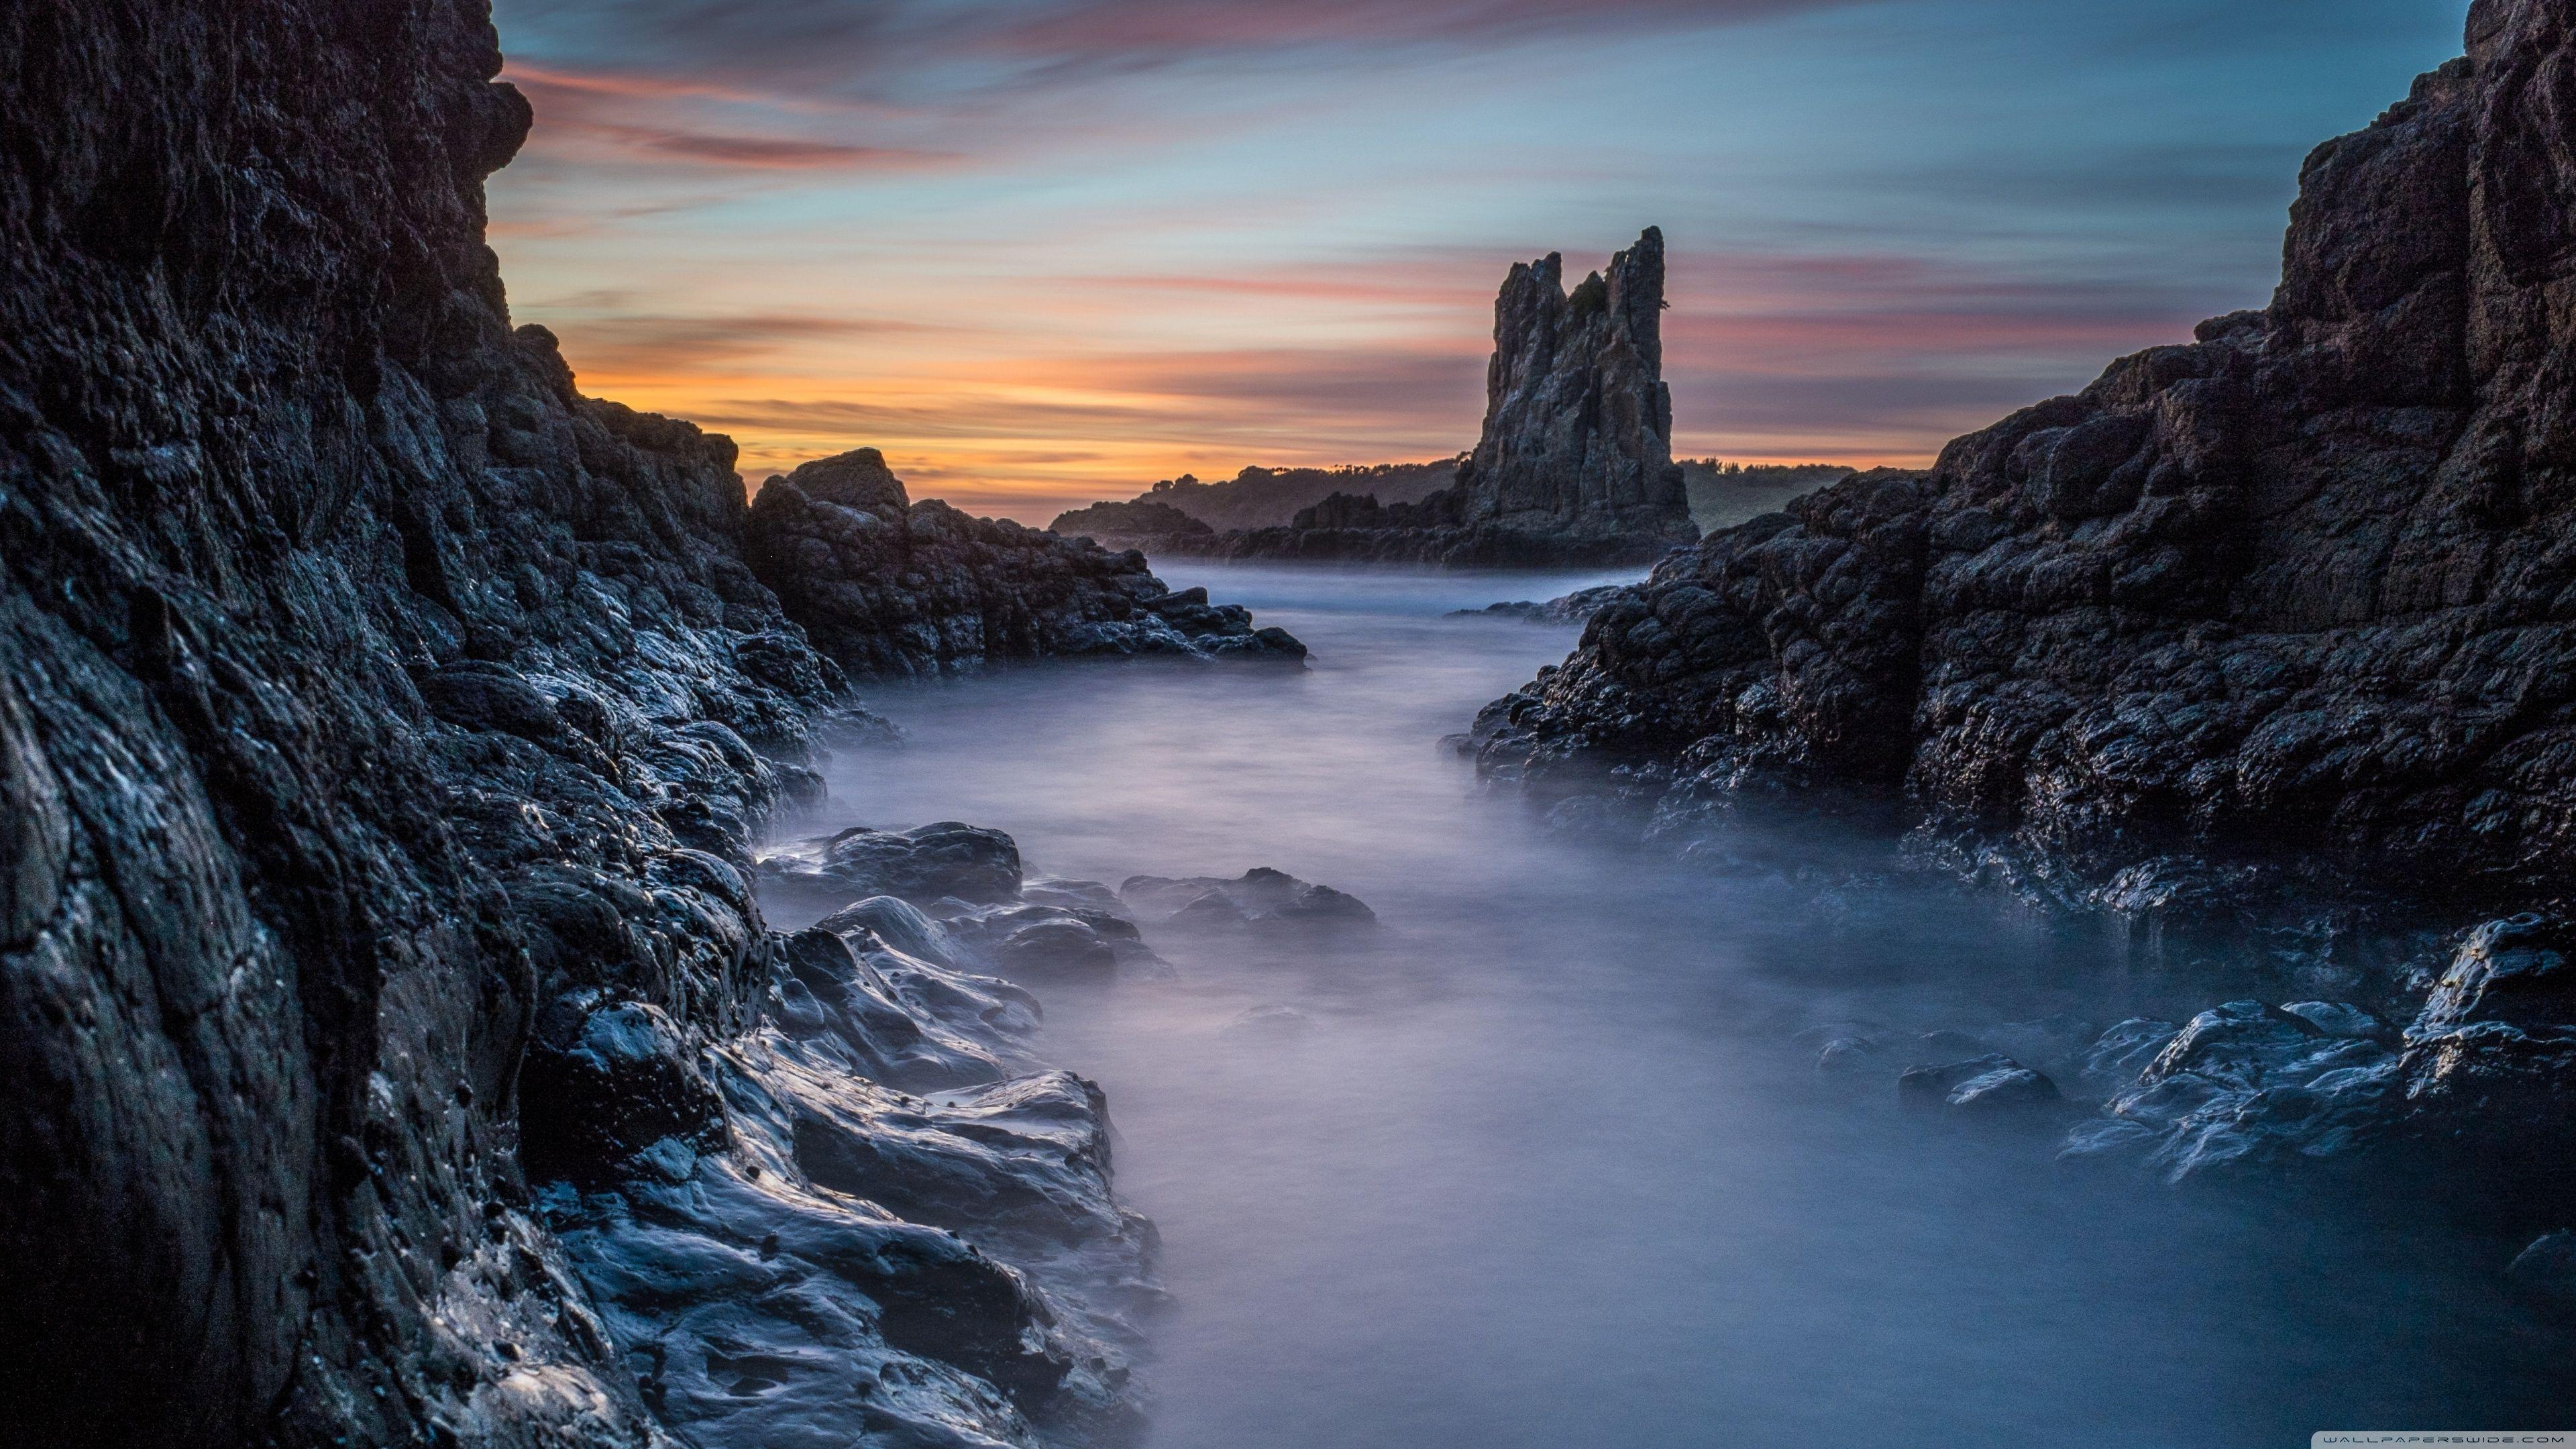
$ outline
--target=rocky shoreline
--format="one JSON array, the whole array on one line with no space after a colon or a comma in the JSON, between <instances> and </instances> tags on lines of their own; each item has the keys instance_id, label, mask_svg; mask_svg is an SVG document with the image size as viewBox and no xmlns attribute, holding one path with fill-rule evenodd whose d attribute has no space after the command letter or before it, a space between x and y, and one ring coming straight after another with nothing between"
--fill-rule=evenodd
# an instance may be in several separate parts
<instances>
[{"instance_id":1,"label":"rocky shoreline","mask_svg":"<svg viewBox=\"0 0 2576 1449\"><path fill-rule=\"evenodd\" d=\"M903 964L835 934L770 930L754 891L753 841L817 797L826 746L887 728L845 700L846 680L1054 655L1299 658L1295 640L1150 576L1143 561L909 500L872 453L812 465L748 505L727 439L581 395L548 333L512 326L484 228L482 179L509 160L531 124L479 6L73 4L5 21L0 228L0 1063L0 1350L35 1391L0 1405L0 1438L44 1444L670 1444L665 1425L824 1411L948 1441L1025 1443L1126 1412L1107 1299L1144 1282L1146 1230L1113 1203L1099 1094L1024 1055L1025 994L941 963ZM739 1392L828 1353L833 1369L754 1411Z\"/></svg>"},{"instance_id":2,"label":"rocky shoreline","mask_svg":"<svg viewBox=\"0 0 2576 1449\"><path fill-rule=\"evenodd\" d=\"M960 824L849 833L763 861L753 842L816 796L834 738L884 730L846 700L847 681L1076 654L1295 661L1303 646L1111 552L912 500L873 452L813 463L745 500L726 439L580 395L550 335L510 324L481 194L531 124L479 8L280 0L259 8L63 3L7 24L0 191L0 1033L0 1354L43 1391L0 1404L12 1442L548 1445L790 1439L822 1423L946 1443L1082 1442L1133 1415L1121 1319L1153 1298L1150 1228L1116 1204L1100 1092L1026 1053L1033 999L997 974L1089 980L1155 969L1144 930L1366 930L1366 906L1286 876L1031 882L1008 838ZM2548 118L2576 60L2557 7L2481 0L2464 60L2373 127L2312 157L2281 297L1953 446L1930 474L1867 474L1704 542L1598 608L1580 654L1478 722L1480 768L1562 803L1602 789L1653 799L1673 840L1752 795L1846 788L2005 837L2149 915L2200 912L2164 842L2258 837L2375 854L2479 892L2551 899L2576 841L2576 627L2565 619L2565 282L2572 165ZM2371 1133L2561 1150L2576 1070L2564 921L2544 912L2480 926L2429 979L2410 1027L2346 1002L2226 1003L2186 1022L2119 1023L2077 1055L2150 1053L2080 1152L2173 1170L2367 1147ZM1416 562L1528 534L1685 539L1652 338L1662 247L1652 234L1569 296L1549 258L1505 288L1486 437L1452 501L1330 515ZM2053 1059L2026 1047L1933 1061L1912 1092L1971 1113L2040 1101ZM805 889L837 900L816 928L771 930L759 893ZM1818 1048L1845 1058L1896 1051L1861 1027Z\"/></svg>"},{"instance_id":3,"label":"rocky shoreline","mask_svg":"<svg viewBox=\"0 0 2576 1449\"><path fill-rule=\"evenodd\" d=\"M2225 938L2244 956L2321 919L2348 983L2377 993L2401 1028L2349 1003L2228 1001L2186 1022L2128 1022L2059 1054L2107 1098L2102 1120L2077 1129L2072 1158L2130 1160L2179 1179L2219 1166L2425 1149L2555 1184L2576 1134L2576 1002L2564 950L2576 715L2576 615L2570 615L2568 420L2558 401L2576 341L2553 302L2576 253L2566 140L2539 98L2576 83L2576 39L2561 6L2484 0L2470 14L2467 57L2429 74L2367 130L2324 144L2307 160L2272 306L2203 323L2194 342L2120 359L2093 385L1950 443L1932 470L1861 473L1676 554L1596 608L1575 655L1484 710L1462 744L1483 776L1581 824L1621 801L1669 848L1721 858L1726 818L1823 811L1914 834L1924 861L2122 924L2155 954L2187 955ZM1967 1083L2032 1067L1961 1052L1933 1068L1953 1109ZM1880 1045L1862 1034L1823 1046L1843 1062L1871 1061Z\"/></svg>"}]
</instances>

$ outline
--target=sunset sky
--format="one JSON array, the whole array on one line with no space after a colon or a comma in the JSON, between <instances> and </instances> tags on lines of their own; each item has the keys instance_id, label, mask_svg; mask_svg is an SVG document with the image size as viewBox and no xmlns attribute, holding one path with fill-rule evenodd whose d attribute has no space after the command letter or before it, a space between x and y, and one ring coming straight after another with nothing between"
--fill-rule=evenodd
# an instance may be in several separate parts
<instances>
[{"instance_id":1,"label":"sunset sky","mask_svg":"<svg viewBox=\"0 0 2576 1449\"><path fill-rule=\"evenodd\" d=\"M2088 379L2114 354L2184 337L2199 317L2267 300L2299 159L2316 141L2360 125L2458 47L2465 0L1417 0L498 0L498 26L538 125L523 155L491 183L494 234L517 318L556 330L585 390L733 434L750 482L827 452L878 445L915 492L1030 521L1184 471L1227 477L1242 465L1423 460L1474 443L1494 291L1510 261L1561 250L1574 277L1654 223L1673 249L1666 361L1682 455L1919 463L1950 436Z\"/></svg>"}]
</instances>

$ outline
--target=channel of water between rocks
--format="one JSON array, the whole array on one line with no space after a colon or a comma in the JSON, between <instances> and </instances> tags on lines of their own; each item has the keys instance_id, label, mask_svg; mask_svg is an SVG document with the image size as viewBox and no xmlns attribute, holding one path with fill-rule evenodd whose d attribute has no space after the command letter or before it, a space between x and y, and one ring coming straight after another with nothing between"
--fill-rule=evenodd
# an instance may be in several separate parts
<instances>
[{"instance_id":1,"label":"channel of water between rocks","mask_svg":"<svg viewBox=\"0 0 2576 1449\"><path fill-rule=\"evenodd\" d=\"M1354 893L1377 911L1375 931L1279 936L1145 931L1174 971L1090 985L1045 982L1040 1056L1100 1082L1118 1130L1118 1191L1160 1226L1167 1305L1142 1323L1153 1449L1747 1445L2288 1446L2325 1427L2533 1425L2566 1403L2566 1337L2508 1298L2499 1265L2519 1245L2473 1234L2409 1189L2292 1178L2165 1189L2138 1175L2060 1170L2060 1137L2100 1096L2069 1082L2065 1107L1974 1123L1900 1106L1889 1074L1820 1074L1810 1027L1853 1017L1899 1032L1980 1031L2048 1017L2185 1019L2225 996L2125 969L2119 951L1991 899L1892 871L1889 843L1822 835L1744 842L1808 869L1724 876L1549 829L1514 797L1485 791L1437 740L1572 645L1575 629L1451 615L1504 598L1550 598L1603 576L1427 574L1195 564L1163 571L1288 627L1316 651L1306 673L1163 665L1027 668L870 693L909 740L836 757L828 808L793 832L962 820L1010 832L1035 873L1118 884L1131 875L1232 876L1265 865ZM820 910L773 900L776 925L807 925Z\"/></svg>"}]
</instances>

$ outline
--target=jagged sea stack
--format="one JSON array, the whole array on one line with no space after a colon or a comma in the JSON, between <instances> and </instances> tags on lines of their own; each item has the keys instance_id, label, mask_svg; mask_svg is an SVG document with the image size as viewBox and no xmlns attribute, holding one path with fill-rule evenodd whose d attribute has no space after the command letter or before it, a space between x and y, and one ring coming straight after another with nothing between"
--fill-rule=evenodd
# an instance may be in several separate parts
<instances>
[{"instance_id":1,"label":"jagged sea stack","mask_svg":"<svg viewBox=\"0 0 2576 1449\"><path fill-rule=\"evenodd\" d=\"M1291 524L1202 536L1174 535L1151 541L1159 552L1227 557L1425 563L1448 567L1567 567L1649 563L1696 539L1681 469L1670 458L1670 394L1660 378L1664 261L1662 233L1649 226L1635 245L1567 292L1559 254L1512 267L1496 302L1495 349L1488 367L1487 409L1478 446L1460 466L1455 483L1414 503L1384 504L1374 496L1338 492L1297 513ZM1058 522L1081 527L1096 520L1069 515Z\"/></svg>"},{"instance_id":2,"label":"jagged sea stack","mask_svg":"<svg viewBox=\"0 0 2576 1449\"><path fill-rule=\"evenodd\" d=\"M1479 442L1455 488L1464 522L1534 534L1682 543L1694 541L1681 472L1670 456L1671 400L1661 377L1660 313L1663 308L1664 244L1659 228L1647 227L1634 245L1567 293L1559 254L1512 267L1496 302L1495 349L1488 366L1487 409Z\"/></svg>"}]
</instances>

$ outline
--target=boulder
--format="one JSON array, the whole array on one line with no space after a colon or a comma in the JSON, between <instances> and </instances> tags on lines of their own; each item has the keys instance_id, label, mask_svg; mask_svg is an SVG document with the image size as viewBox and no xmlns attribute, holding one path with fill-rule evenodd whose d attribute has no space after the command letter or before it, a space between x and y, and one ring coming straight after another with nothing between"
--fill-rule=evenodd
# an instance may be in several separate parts
<instances>
[{"instance_id":1,"label":"boulder","mask_svg":"<svg viewBox=\"0 0 2576 1449\"><path fill-rule=\"evenodd\" d=\"M1272 868L1258 867L1235 879L1200 877L1176 879L1142 875L1131 877L1120 886L1119 897L1143 919L1186 929L1279 928L1349 928L1375 925L1375 913L1357 898L1330 887L1306 882Z\"/></svg>"},{"instance_id":2,"label":"boulder","mask_svg":"<svg viewBox=\"0 0 2576 1449\"><path fill-rule=\"evenodd\" d=\"M945 820L899 832L855 827L828 838L814 861L784 854L764 858L763 867L772 877L808 889L849 895L888 895L919 903L950 897L971 902L1007 900L1017 894L1022 880L1022 863L1015 843L1006 833Z\"/></svg>"},{"instance_id":3,"label":"boulder","mask_svg":"<svg viewBox=\"0 0 2576 1449\"><path fill-rule=\"evenodd\" d=\"M1936 1064L1913 1065L1903 1069L1897 1080L1897 1099L1908 1106L1929 1107L1943 1105L1958 1088L1971 1081L1991 1075L2025 1071L2020 1063L1999 1054L1989 1053L1972 1058Z\"/></svg>"},{"instance_id":4,"label":"boulder","mask_svg":"<svg viewBox=\"0 0 2576 1449\"><path fill-rule=\"evenodd\" d=\"M1220 1030L1226 1037L1262 1040L1285 1040L1299 1038L1309 1034L1316 1028L1312 1018L1296 1008L1278 1003L1266 1003L1247 1008Z\"/></svg>"},{"instance_id":5,"label":"boulder","mask_svg":"<svg viewBox=\"0 0 2576 1449\"><path fill-rule=\"evenodd\" d=\"M1989 1116L2058 1103L2061 1093L2050 1077L2028 1068L2015 1065L1984 1072L1960 1082L1944 1098L1945 1109L1956 1116Z\"/></svg>"}]
</instances>

